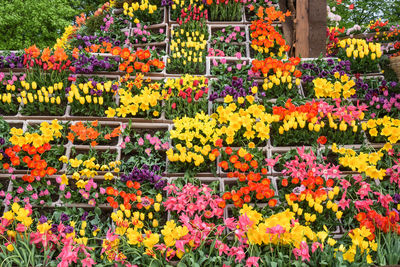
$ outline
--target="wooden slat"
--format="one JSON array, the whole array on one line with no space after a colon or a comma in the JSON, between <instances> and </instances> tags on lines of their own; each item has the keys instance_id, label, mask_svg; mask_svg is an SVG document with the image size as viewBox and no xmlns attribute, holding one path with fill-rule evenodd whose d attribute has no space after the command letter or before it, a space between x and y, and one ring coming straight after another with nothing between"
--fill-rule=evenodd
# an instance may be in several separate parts
<instances>
[{"instance_id":1,"label":"wooden slat","mask_svg":"<svg viewBox=\"0 0 400 267\"><path fill-rule=\"evenodd\" d=\"M309 57L309 35L310 37L309 30L310 30L309 23L308 13L309 9L309 0L297 0L296 3L296 56L307 57Z\"/></svg>"}]
</instances>

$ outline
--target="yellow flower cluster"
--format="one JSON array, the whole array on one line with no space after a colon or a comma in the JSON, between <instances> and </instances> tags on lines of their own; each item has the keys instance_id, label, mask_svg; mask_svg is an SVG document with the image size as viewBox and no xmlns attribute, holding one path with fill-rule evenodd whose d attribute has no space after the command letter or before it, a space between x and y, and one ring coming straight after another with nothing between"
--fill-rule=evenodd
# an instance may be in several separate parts
<instances>
[{"instance_id":1,"label":"yellow flower cluster","mask_svg":"<svg viewBox=\"0 0 400 267\"><path fill-rule=\"evenodd\" d=\"M208 154L211 152L211 147L220 136L216 133L217 125L217 121L212 119L207 115L203 112L196 114L195 118L190 118L186 117L180 118L174 120L174 129L170 131L170 139L178 143L174 148L179 151L174 154L174 149L170 148L167 152L168 159L172 162L194 162L195 165L198 166L205 161L205 157L209 156L210 160L215 160L215 158ZM184 142L184 147L179 143Z\"/></svg>"},{"instance_id":2,"label":"yellow flower cluster","mask_svg":"<svg viewBox=\"0 0 400 267\"><path fill-rule=\"evenodd\" d=\"M318 78L313 80L315 95L318 98L322 97L339 98L343 97L344 98L348 98L355 94L356 90L354 88L355 84L354 80L351 79L345 74L341 76L337 71L334 75L337 80L333 83L323 78Z\"/></svg>"},{"instance_id":3,"label":"yellow flower cluster","mask_svg":"<svg viewBox=\"0 0 400 267\"><path fill-rule=\"evenodd\" d=\"M306 124L308 113L305 113L296 111L285 117L283 121L283 125L279 127L279 134L283 134L291 129L295 130L299 127L304 128ZM344 120L340 120L340 122L334 122L338 119L330 113L328 113L327 116L329 123L329 128L336 130L339 128L340 131L347 131L348 127L352 127L352 132L358 132L358 127L355 120L352 120L349 126ZM308 130L318 132L327 125L322 121L318 122L317 117L313 117L308 124ZM363 113L361 117L364 117Z\"/></svg>"},{"instance_id":4,"label":"yellow flower cluster","mask_svg":"<svg viewBox=\"0 0 400 267\"><path fill-rule=\"evenodd\" d=\"M264 45L258 46L257 44L253 44L252 42L251 46L254 50L259 52L260 53L268 55L270 57L276 57L276 55L280 58L287 59L285 46L281 46L281 45L270 47L265 47ZM277 53L272 52L277 49L278 50Z\"/></svg>"},{"instance_id":5,"label":"yellow flower cluster","mask_svg":"<svg viewBox=\"0 0 400 267\"><path fill-rule=\"evenodd\" d=\"M68 94L68 102L71 103L75 101L73 100L79 101L81 105L85 105L85 102L90 104L91 103L102 105L103 105L104 99L102 95L98 96L96 95L98 94L91 94L90 92L91 90L95 90L108 93L111 92L111 88L113 84L113 82L112 81L108 81L103 84L101 83L97 83L96 88L92 83L92 81L88 81L87 83L81 83L77 86L76 84L72 84L71 89Z\"/></svg>"},{"instance_id":6,"label":"yellow flower cluster","mask_svg":"<svg viewBox=\"0 0 400 267\"><path fill-rule=\"evenodd\" d=\"M284 134L284 132L288 132L291 128L292 129L296 130L298 127L303 128L306 126L307 118L307 113L297 112L297 111L288 115L284 118L283 123L284 124L279 127L279 134ZM314 131L319 132L321 128L322 126L322 129L325 125L326 124L322 121L321 123L317 124L317 118L316 117L312 118L308 125L309 132L310 131Z\"/></svg>"},{"instance_id":7,"label":"yellow flower cluster","mask_svg":"<svg viewBox=\"0 0 400 267\"><path fill-rule=\"evenodd\" d=\"M235 140L239 140L243 137L252 142L256 137L263 141L270 138L270 123L279 121L279 116L270 114L265 112L265 107L262 105L253 104L254 97L248 95L246 99L251 105L245 109L240 108L234 103L230 103L227 107L219 106L216 111L211 117L217 120L220 125L216 130L217 136L224 136L228 145L232 144ZM225 102L230 102L230 99L225 98Z\"/></svg>"},{"instance_id":8,"label":"yellow flower cluster","mask_svg":"<svg viewBox=\"0 0 400 267\"><path fill-rule=\"evenodd\" d=\"M70 25L66 27L62 36L60 37L62 38L57 38L56 44L54 45L54 49L61 48L68 48L71 46L67 45L68 41L73 34L77 31L78 27L74 25Z\"/></svg>"},{"instance_id":9,"label":"yellow flower cluster","mask_svg":"<svg viewBox=\"0 0 400 267\"><path fill-rule=\"evenodd\" d=\"M186 13L187 9L187 5L188 7L189 5L190 4L195 6L200 9L198 10L201 12L204 8L203 0L173 0L171 7L174 10L180 10L183 8L184 8Z\"/></svg>"},{"instance_id":10,"label":"yellow flower cluster","mask_svg":"<svg viewBox=\"0 0 400 267\"><path fill-rule=\"evenodd\" d=\"M171 220L166 222L166 223L161 231L166 246L168 247L172 247L175 245L176 241L188 234L189 232L186 226L177 226L174 220Z\"/></svg>"},{"instance_id":11,"label":"yellow flower cluster","mask_svg":"<svg viewBox=\"0 0 400 267\"><path fill-rule=\"evenodd\" d=\"M163 99L167 100L171 97L174 96L178 96L179 92L184 91L190 88L195 92L196 92L203 88L207 88L208 86L208 80L209 79L204 76L194 76L189 74L185 74L179 78L168 78L165 83L164 88L167 88L163 90L162 89L162 93ZM169 89L171 89L171 92L168 92Z\"/></svg>"},{"instance_id":12,"label":"yellow flower cluster","mask_svg":"<svg viewBox=\"0 0 400 267\"><path fill-rule=\"evenodd\" d=\"M170 50L171 48L171 57L174 59L181 59L183 65L194 63L202 63L205 55L203 52L206 49L207 41L204 35L199 33L199 31L191 32L186 32L183 28L178 30L172 30L170 35L174 38L171 41ZM171 63L171 59L169 58L167 63Z\"/></svg>"},{"instance_id":13,"label":"yellow flower cluster","mask_svg":"<svg viewBox=\"0 0 400 267\"><path fill-rule=\"evenodd\" d=\"M348 58L355 58L353 59L359 58L363 59L365 57L369 58L372 60L376 60L374 59L379 58L382 56L381 45L380 43L371 43L373 42L368 43L363 39L347 38L349 39L340 40L339 45L342 49L346 48L346 54Z\"/></svg>"},{"instance_id":14,"label":"yellow flower cluster","mask_svg":"<svg viewBox=\"0 0 400 267\"><path fill-rule=\"evenodd\" d=\"M282 74L282 71L278 70L274 75L270 75L264 79L263 90L267 91L274 88L276 86L282 86L290 90L293 86L293 81L297 87L298 85L299 87L301 80L297 77L294 81L292 77L287 71Z\"/></svg>"},{"instance_id":15,"label":"yellow flower cluster","mask_svg":"<svg viewBox=\"0 0 400 267\"><path fill-rule=\"evenodd\" d=\"M47 87L42 87L39 89L36 82L28 83L24 81L21 81L21 85L24 90L21 91L21 97L17 98L18 102L23 102L25 106L28 102L31 103L35 102L37 99L41 103L45 102L46 103L57 104L58 106L61 102L60 96L53 96L54 93L63 91L63 82L56 83L52 86ZM6 90L15 90L15 85L8 84L7 87L11 88Z\"/></svg>"},{"instance_id":16,"label":"yellow flower cluster","mask_svg":"<svg viewBox=\"0 0 400 267\"><path fill-rule=\"evenodd\" d=\"M382 180L386 173L386 169L377 169L377 165L384 155L382 151L387 151L392 148L391 144L387 143L383 148L376 152L368 153L360 152L358 155L356 151L352 149L340 148L339 150L335 142L332 146L332 152L340 154L344 156L339 158L339 163L344 167L348 167L355 171L360 173L364 173L373 179L378 179Z\"/></svg>"},{"instance_id":17,"label":"yellow flower cluster","mask_svg":"<svg viewBox=\"0 0 400 267\"><path fill-rule=\"evenodd\" d=\"M7 220L12 222L14 220L23 224L24 226L29 227L33 222L32 218L29 215L30 211L29 210L22 207L17 203L13 203L10 210L4 213L3 218Z\"/></svg>"},{"instance_id":18,"label":"yellow flower cluster","mask_svg":"<svg viewBox=\"0 0 400 267\"><path fill-rule=\"evenodd\" d=\"M4 94L0 94L0 100L1 102L11 104L12 100L12 94L10 93L2 93Z\"/></svg>"},{"instance_id":19,"label":"yellow flower cluster","mask_svg":"<svg viewBox=\"0 0 400 267\"><path fill-rule=\"evenodd\" d=\"M324 205L326 208L326 210L331 210L335 214L337 219L341 219L343 212L338 210L338 205L334 201L335 196L339 195L339 187L335 186L332 190L325 194L317 195L316 193L315 197L311 194L300 194L298 201L292 201L289 194L285 195L286 200L292 211L297 214L300 218L302 215L306 223L304 224L309 225L317 220L317 215L324 213Z\"/></svg>"},{"instance_id":20,"label":"yellow flower cluster","mask_svg":"<svg viewBox=\"0 0 400 267\"><path fill-rule=\"evenodd\" d=\"M125 207L122 203L119 209L111 214L111 218L115 223L117 227L116 228L115 233L121 236L126 235L129 244L139 246L144 245L148 250L152 250L152 249L159 241L159 234L154 234L149 231L145 229L145 222L149 220L152 222L152 227L158 227L158 220L154 218L153 212L156 213L160 211L160 206L162 201L162 197L160 194L155 197L156 201L157 202L144 208L148 211L146 213L142 212L136 211L132 213L131 210L125 208ZM142 197L138 196L136 201L140 202Z\"/></svg>"},{"instance_id":21,"label":"yellow flower cluster","mask_svg":"<svg viewBox=\"0 0 400 267\"><path fill-rule=\"evenodd\" d=\"M379 135L388 137L388 141L393 144L398 142L400 139L400 120L385 116L384 118L372 119L368 120L366 123L362 123L362 128L365 132L368 129L369 134L373 137L375 137Z\"/></svg>"},{"instance_id":22,"label":"yellow flower cluster","mask_svg":"<svg viewBox=\"0 0 400 267\"><path fill-rule=\"evenodd\" d=\"M149 0L142 0L139 2L138 0L137 2L135 1L129 5L128 2L124 2L123 7L124 10L123 13L131 18L133 18L135 19L132 21L136 24L141 22L140 21L138 18L134 18L135 14L134 13L138 11L146 11L147 9L148 14L153 14L157 9L157 5L151 5L149 2Z\"/></svg>"},{"instance_id":23,"label":"yellow flower cluster","mask_svg":"<svg viewBox=\"0 0 400 267\"><path fill-rule=\"evenodd\" d=\"M6 91L9 91L7 92L2 93L4 94L0 94L0 101L3 101L1 102L6 103L11 104L13 95L9 92L14 92L16 91L16 87L15 85L7 84L6 87Z\"/></svg>"},{"instance_id":24,"label":"yellow flower cluster","mask_svg":"<svg viewBox=\"0 0 400 267\"><path fill-rule=\"evenodd\" d=\"M120 105L118 108L114 109L110 107L108 109L105 113L106 113L107 117L113 117L116 115L119 117L125 117L130 114L134 116L140 111L146 111L153 107L157 106L162 99L159 83L152 83L142 88L139 94L134 94L132 91L123 89L121 88L118 92L120 100ZM154 111L153 113L154 117L159 115L159 111Z\"/></svg>"},{"instance_id":25,"label":"yellow flower cluster","mask_svg":"<svg viewBox=\"0 0 400 267\"><path fill-rule=\"evenodd\" d=\"M95 156L89 159L84 161L81 159L75 158L69 159L65 156L61 156L58 160L64 163L68 163L68 171L73 171L72 178L76 180L76 184L78 188L84 188L88 182L83 180L84 177L88 178L92 178L98 175L97 170L108 171L104 176L105 180L111 180L115 177L111 172L119 173L120 171L119 167L117 167L121 165L121 161L113 161L101 166L97 163L95 163L96 159ZM68 179L65 173L61 176L62 184L68 185Z\"/></svg>"},{"instance_id":26,"label":"yellow flower cluster","mask_svg":"<svg viewBox=\"0 0 400 267\"><path fill-rule=\"evenodd\" d=\"M60 138L62 135L60 131L64 128L58 124L58 120L53 120L50 125L48 122L42 122L40 125L40 130L41 134L35 133L23 133L23 130L21 129L12 128L10 131L11 137L9 141L14 145L17 145L21 146L25 144L32 144L36 148L41 146L44 144L54 140L54 138Z\"/></svg>"},{"instance_id":27,"label":"yellow flower cluster","mask_svg":"<svg viewBox=\"0 0 400 267\"><path fill-rule=\"evenodd\" d=\"M317 235L312 231L310 227L301 225L297 221L293 226L292 222L296 220L295 214L288 209L283 212L278 213L264 219L261 214L253 210L252 207L245 204L239 213L246 214L253 223L247 232L247 236L251 244L263 245L285 245L299 247L301 242L309 240L313 241L317 241ZM274 233L268 230L278 226L285 231L280 234Z\"/></svg>"},{"instance_id":28,"label":"yellow flower cluster","mask_svg":"<svg viewBox=\"0 0 400 267\"><path fill-rule=\"evenodd\" d=\"M357 228L352 230L349 234L350 238L351 238L352 242L351 246L347 249L342 245L337 249L343 252L343 259L349 262L354 262L354 259L357 253L359 253L357 250L359 249L362 254L366 253L367 262L371 264L373 262L370 253L372 251L377 251L378 245L375 240L369 241L368 238L371 234L370 230L364 226L361 228Z\"/></svg>"}]
</instances>

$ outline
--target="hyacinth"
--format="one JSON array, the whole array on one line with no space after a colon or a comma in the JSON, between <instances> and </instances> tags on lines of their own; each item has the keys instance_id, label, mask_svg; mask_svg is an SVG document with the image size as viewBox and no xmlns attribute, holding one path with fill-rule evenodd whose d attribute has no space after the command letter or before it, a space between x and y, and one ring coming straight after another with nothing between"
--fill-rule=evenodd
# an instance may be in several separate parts
<instances>
[{"instance_id":1,"label":"hyacinth","mask_svg":"<svg viewBox=\"0 0 400 267\"><path fill-rule=\"evenodd\" d=\"M155 172L159 171L159 167L156 165L149 167L148 165L144 164L140 169L136 167L135 167L129 175L122 174L121 177L121 181L124 182L130 181L134 181L142 183L144 182L148 182L154 185L156 189L160 189L166 186L166 181L160 176L155 173Z\"/></svg>"}]
</instances>

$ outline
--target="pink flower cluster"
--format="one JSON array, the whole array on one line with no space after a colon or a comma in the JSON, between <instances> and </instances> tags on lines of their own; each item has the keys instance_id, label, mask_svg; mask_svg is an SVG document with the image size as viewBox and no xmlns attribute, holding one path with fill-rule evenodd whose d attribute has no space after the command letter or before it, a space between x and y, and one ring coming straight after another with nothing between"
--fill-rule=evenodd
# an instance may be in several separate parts
<instances>
[{"instance_id":1,"label":"pink flower cluster","mask_svg":"<svg viewBox=\"0 0 400 267\"><path fill-rule=\"evenodd\" d=\"M224 201L219 196L210 194L213 190L206 185L203 184L200 188L190 183L187 183L181 190L173 184L169 184L163 189L170 195L167 200L163 204L167 211L174 211L178 213L178 215L183 214L187 215L189 219L192 218L196 215L209 219L214 217L217 218L221 218L223 214L223 209L218 206L219 202ZM176 196L172 196L172 194Z\"/></svg>"},{"instance_id":2,"label":"pink flower cluster","mask_svg":"<svg viewBox=\"0 0 400 267\"><path fill-rule=\"evenodd\" d=\"M294 178L297 177L302 181L308 177L309 172L312 172L314 176L320 176L326 179L333 178L340 178L341 172L339 169L339 166L334 165L330 163L328 164L317 164L317 157L312 150L309 153L305 152L305 147L299 148L298 146L297 150L299 157L295 155L295 159L285 163L285 168L282 172L286 175L290 176Z\"/></svg>"},{"instance_id":3,"label":"pink flower cluster","mask_svg":"<svg viewBox=\"0 0 400 267\"><path fill-rule=\"evenodd\" d=\"M350 125L351 125L352 121L357 120L361 120L363 112L367 111L367 105L363 103L364 104L359 104L358 100L356 106L352 105L345 105L341 106L342 99L336 99L336 101L335 105L331 105L328 103L324 101L319 101L319 102L314 100L311 102L317 102L318 104L318 112L322 112L325 116L330 113L331 115L335 117L339 120L343 120ZM320 117L317 118L321 119Z\"/></svg>"},{"instance_id":4,"label":"pink flower cluster","mask_svg":"<svg viewBox=\"0 0 400 267\"><path fill-rule=\"evenodd\" d=\"M104 32L108 32L111 26L114 22L114 18L112 16L108 15L105 15L107 16L103 18L103 22L105 22L105 25L101 27Z\"/></svg>"},{"instance_id":5,"label":"pink flower cluster","mask_svg":"<svg viewBox=\"0 0 400 267\"><path fill-rule=\"evenodd\" d=\"M395 95L389 98L390 99L384 98L382 98L375 96L374 95L369 103L370 106L374 106L375 104L375 108L379 110L379 109L383 109L388 112L391 112L393 108L400 110L400 94L395 94ZM383 93L383 94L386 98L388 96L388 92L386 89ZM374 118L376 115L377 114L373 114L370 116Z\"/></svg>"},{"instance_id":6,"label":"pink flower cluster","mask_svg":"<svg viewBox=\"0 0 400 267\"><path fill-rule=\"evenodd\" d=\"M140 146L144 146L145 144L145 140L149 141L149 143L153 146L155 150L159 150L161 149L166 150L169 148L169 144L168 142L162 143L160 139L159 138L155 136L151 136L150 134L146 134L145 137L145 139L141 138L138 139L138 145ZM151 154L151 148L146 148L145 151L148 156L152 155Z\"/></svg>"},{"instance_id":7,"label":"pink flower cluster","mask_svg":"<svg viewBox=\"0 0 400 267\"><path fill-rule=\"evenodd\" d=\"M147 30L147 25L142 25L139 23L137 23L135 27L133 29L133 36L136 37L135 42L136 44L139 43L139 39L144 42L147 42L148 37L155 33L151 33L153 32ZM159 31L160 35L164 33L164 29L160 27Z\"/></svg>"}]
</instances>

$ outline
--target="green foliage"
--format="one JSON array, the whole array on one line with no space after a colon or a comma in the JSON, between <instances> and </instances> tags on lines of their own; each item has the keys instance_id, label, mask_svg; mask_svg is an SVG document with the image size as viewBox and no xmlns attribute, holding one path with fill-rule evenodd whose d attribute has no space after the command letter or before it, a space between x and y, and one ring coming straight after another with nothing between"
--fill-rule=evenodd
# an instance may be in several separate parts
<instances>
[{"instance_id":1,"label":"green foliage","mask_svg":"<svg viewBox=\"0 0 400 267\"><path fill-rule=\"evenodd\" d=\"M328 3L331 8L335 6L336 11L332 13L342 16L342 20L339 24L339 26L351 27L356 24L360 25L368 25L371 20L375 20L379 18L386 20L388 19L391 24L396 24L400 23L400 1L396 0L377 1L375 0L343 0L341 5L338 5L336 0L328 0ZM349 9L349 5L354 4L354 9Z\"/></svg>"},{"instance_id":2,"label":"green foliage","mask_svg":"<svg viewBox=\"0 0 400 267\"><path fill-rule=\"evenodd\" d=\"M39 47L43 48L49 46L53 46L56 41L64 32L64 28L72 23L75 17L81 13L91 14L102 4L106 1L104 0L92 0L88 1L72 0L1 0L0 11L0 50L17 50L29 47L30 45L35 44Z\"/></svg>"},{"instance_id":3,"label":"green foliage","mask_svg":"<svg viewBox=\"0 0 400 267\"><path fill-rule=\"evenodd\" d=\"M44 47L53 45L57 38L61 36L65 27L70 24L76 12L69 6L67 0L2 0L0 7L0 49L22 49L35 43L40 47Z\"/></svg>"},{"instance_id":4,"label":"green foliage","mask_svg":"<svg viewBox=\"0 0 400 267\"><path fill-rule=\"evenodd\" d=\"M66 2L75 10L77 16L78 15L81 13L83 13L87 15L91 15L100 7L106 2L108 1L106 0L70 0Z\"/></svg>"}]
</instances>

